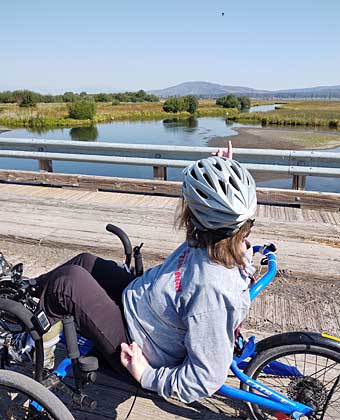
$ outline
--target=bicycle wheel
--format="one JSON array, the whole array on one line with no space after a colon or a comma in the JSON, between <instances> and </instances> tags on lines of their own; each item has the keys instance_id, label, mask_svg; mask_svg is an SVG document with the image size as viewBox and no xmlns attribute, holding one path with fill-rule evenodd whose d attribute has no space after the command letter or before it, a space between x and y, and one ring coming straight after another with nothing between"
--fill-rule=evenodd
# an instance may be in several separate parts
<instances>
[{"instance_id":1,"label":"bicycle wheel","mask_svg":"<svg viewBox=\"0 0 340 420\"><path fill-rule=\"evenodd\" d=\"M340 420L340 352L335 349L328 348L319 344L288 344L267 349L260 353L253 359L245 372L250 377L257 380L262 384L292 399L313 407L315 411L307 418L314 420ZM251 420L277 419L273 414L253 403L247 403ZM242 389L256 393L258 392L243 384Z\"/></svg>"},{"instance_id":2,"label":"bicycle wheel","mask_svg":"<svg viewBox=\"0 0 340 420\"><path fill-rule=\"evenodd\" d=\"M34 342L34 347L29 358L20 362L9 360L6 354L6 348L0 348L0 357L1 367L4 368L5 364L13 370L17 370L30 376L34 375L34 379L41 381L43 373L43 369L44 355L42 338L35 329L31 321L33 314L19 302L13 301L9 299L0 298L0 333L4 333L9 332L13 334L19 334L27 331L31 336Z\"/></svg>"},{"instance_id":3,"label":"bicycle wheel","mask_svg":"<svg viewBox=\"0 0 340 420\"><path fill-rule=\"evenodd\" d=\"M70 412L61 401L49 390L39 383L28 377L17 372L0 370L0 418L6 420L16 420L20 419L35 420L49 419L58 420L75 420ZM39 409L35 408L37 402L40 406Z\"/></svg>"}]
</instances>

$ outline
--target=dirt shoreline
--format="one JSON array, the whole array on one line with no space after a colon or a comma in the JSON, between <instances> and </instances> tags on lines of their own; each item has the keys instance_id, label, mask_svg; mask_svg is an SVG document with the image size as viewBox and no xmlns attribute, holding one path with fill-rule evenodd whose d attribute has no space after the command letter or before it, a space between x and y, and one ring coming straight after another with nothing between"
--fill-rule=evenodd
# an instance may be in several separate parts
<instances>
[{"instance_id":1,"label":"dirt shoreline","mask_svg":"<svg viewBox=\"0 0 340 420\"><path fill-rule=\"evenodd\" d=\"M234 129L238 134L234 136L216 137L209 140L209 147L226 147L228 141L231 140L234 147L239 148L268 149L294 150L317 149L331 149L340 147L340 133L308 130L300 130L269 128L248 128L243 127Z\"/></svg>"}]
</instances>

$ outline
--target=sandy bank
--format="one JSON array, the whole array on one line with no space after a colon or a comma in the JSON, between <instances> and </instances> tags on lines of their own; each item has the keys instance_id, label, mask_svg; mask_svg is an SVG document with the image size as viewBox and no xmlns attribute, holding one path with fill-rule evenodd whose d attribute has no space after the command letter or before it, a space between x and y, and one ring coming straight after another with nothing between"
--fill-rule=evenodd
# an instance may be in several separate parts
<instances>
[{"instance_id":1,"label":"sandy bank","mask_svg":"<svg viewBox=\"0 0 340 420\"><path fill-rule=\"evenodd\" d=\"M330 149L340 147L340 132L331 132L283 129L254 128L234 128L238 134L234 136L222 137L215 137L209 141L209 146L214 147L225 147L228 141L231 140L235 148L254 148L291 150L316 149Z\"/></svg>"}]
</instances>

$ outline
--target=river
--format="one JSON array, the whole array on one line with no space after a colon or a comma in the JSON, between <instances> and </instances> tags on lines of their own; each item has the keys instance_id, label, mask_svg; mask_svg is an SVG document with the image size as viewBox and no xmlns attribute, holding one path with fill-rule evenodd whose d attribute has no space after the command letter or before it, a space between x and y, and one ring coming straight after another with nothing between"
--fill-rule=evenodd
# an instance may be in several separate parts
<instances>
[{"instance_id":1,"label":"river","mask_svg":"<svg viewBox=\"0 0 340 420\"><path fill-rule=\"evenodd\" d=\"M40 132L24 129L16 129L1 133L0 137L26 138L107 142L139 144L156 144L196 146L210 146L210 141L217 137L231 137L237 135L235 128L244 127L261 127L257 125L248 125L236 123L229 123L223 118L210 118L191 118L187 120L176 120L129 122L118 122L107 124L100 124L94 127L81 127L46 130ZM126 165L95 164L87 163L59 162L55 161L53 165L54 172L126 177L143 178L152 178L152 168L130 166ZM306 188L310 190L340 192L340 187L337 179L308 177ZM0 158L0 167L6 169L37 170L38 165L37 161L31 160ZM267 186L281 188L291 188L291 179L284 178L257 182L258 186ZM170 168L167 173L170 180L181 180L181 170ZM262 111L271 111L276 105L265 105L258 107L252 107L249 112ZM331 151L340 152L340 147Z\"/></svg>"}]
</instances>

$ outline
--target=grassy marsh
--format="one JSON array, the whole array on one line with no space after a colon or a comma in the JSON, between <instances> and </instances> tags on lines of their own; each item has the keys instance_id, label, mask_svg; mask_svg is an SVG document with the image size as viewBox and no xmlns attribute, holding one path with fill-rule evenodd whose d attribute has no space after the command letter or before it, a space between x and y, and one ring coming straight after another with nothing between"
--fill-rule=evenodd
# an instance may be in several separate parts
<instances>
[{"instance_id":1,"label":"grassy marsh","mask_svg":"<svg viewBox=\"0 0 340 420\"><path fill-rule=\"evenodd\" d=\"M12 128L19 127L41 128L46 127L68 127L101 123L106 123L116 121L131 121L160 120L172 118L188 118L192 115L186 112L174 113L167 113L162 110L163 103L122 103L118 105L113 105L110 103L97 103L97 113L93 122L89 120L73 120L68 117L67 103L52 103L50 104L40 103L35 107L22 109L16 104L0 104L0 125ZM199 107L195 115L197 117L209 116L214 117L219 116L224 117L231 116L233 119L239 111L225 109L216 106L214 101L200 101Z\"/></svg>"},{"instance_id":2,"label":"grassy marsh","mask_svg":"<svg viewBox=\"0 0 340 420\"><path fill-rule=\"evenodd\" d=\"M245 123L260 123L264 126L272 125L283 126L292 126L319 127L340 128L340 101L336 100L300 100L298 101L286 101L278 108L273 111L265 112L243 113L239 114L236 118L237 121Z\"/></svg>"},{"instance_id":3,"label":"grassy marsh","mask_svg":"<svg viewBox=\"0 0 340 420\"><path fill-rule=\"evenodd\" d=\"M175 118L185 119L191 116L188 112L172 113L167 113L162 110L163 102L123 103L116 105L109 103L97 103L97 113L93 121L87 120L75 120L68 118L67 103L39 103L36 107L28 108L21 108L16 104L0 104L0 125L11 128L20 127L35 128L84 126L99 123L106 123L116 121L134 121L159 120ZM264 126L293 126L340 128L340 101L330 100L293 100L282 103L280 108L273 111L248 113L239 111L235 109L226 109L216 106L215 100L200 100L198 108L194 117L224 117L231 121L238 121L244 123L260 123ZM274 101L256 99L252 101L252 106L259 105L273 104Z\"/></svg>"}]
</instances>

